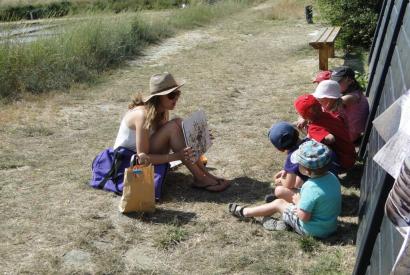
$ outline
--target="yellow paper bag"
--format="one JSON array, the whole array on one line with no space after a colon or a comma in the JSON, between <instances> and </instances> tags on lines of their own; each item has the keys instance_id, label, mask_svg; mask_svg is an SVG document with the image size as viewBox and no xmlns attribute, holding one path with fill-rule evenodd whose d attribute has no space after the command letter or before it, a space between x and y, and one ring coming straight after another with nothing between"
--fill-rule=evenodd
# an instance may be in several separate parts
<instances>
[{"instance_id":1,"label":"yellow paper bag","mask_svg":"<svg viewBox=\"0 0 410 275\"><path fill-rule=\"evenodd\" d=\"M125 170L124 179L123 192L119 207L120 212L124 213L135 212L151 212L155 211L155 198L154 175L154 168L153 164L148 166L141 167L137 168L140 170L138 174L133 173L134 168L130 167Z\"/></svg>"}]
</instances>

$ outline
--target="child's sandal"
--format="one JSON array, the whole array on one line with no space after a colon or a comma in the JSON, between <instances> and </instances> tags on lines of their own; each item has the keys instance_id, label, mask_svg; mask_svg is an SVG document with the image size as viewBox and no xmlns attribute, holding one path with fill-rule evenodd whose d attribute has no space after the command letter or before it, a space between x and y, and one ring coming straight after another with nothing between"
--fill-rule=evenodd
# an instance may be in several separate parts
<instances>
[{"instance_id":1,"label":"child's sandal","mask_svg":"<svg viewBox=\"0 0 410 275\"><path fill-rule=\"evenodd\" d=\"M246 219L246 218L243 213L243 208L244 210L245 206L241 206L235 203L230 203L228 207L229 212L234 216L241 219Z\"/></svg>"}]
</instances>

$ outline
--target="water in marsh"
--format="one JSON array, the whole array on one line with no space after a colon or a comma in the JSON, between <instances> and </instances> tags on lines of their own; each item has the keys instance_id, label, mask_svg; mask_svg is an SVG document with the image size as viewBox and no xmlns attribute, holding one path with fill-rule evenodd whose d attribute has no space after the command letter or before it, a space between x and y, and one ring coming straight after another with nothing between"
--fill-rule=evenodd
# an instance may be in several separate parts
<instances>
[{"instance_id":1,"label":"water in marsh","mask_svg":"<svg viewBox=\"0 0 410 275\"><path fill-rule=\"evenodd\" d=\"M29 25L25 24L21 24L17 26L5 26L7 27L1 26L0 29L0 43L10 42L19 43L26 43L34 41L39 38L54 35L58 33L58 28L57 30L58 25L54 24L31 24Z\"/></svg>"},{"instance_id":2,"label":"water in marsh","mask_svg":"<svg viewBox=\"0 0 410 275\"><path fill-rule=\"evenodd\" d=\"M62 32L64 26L91 20L113 18L119 16L124 16L124 14L116 14L112 15L99 15L79 17L69 17L61 18L45 19L0 23L0 43L10 42L15 43L29 43L41 38L56 35ZM147 10L137 13L141 16L151 21L153 17L163 17L170 16L172 10ZM134 16L136 13L127 13L127 16Z\"/></svg>"}]
</instances>

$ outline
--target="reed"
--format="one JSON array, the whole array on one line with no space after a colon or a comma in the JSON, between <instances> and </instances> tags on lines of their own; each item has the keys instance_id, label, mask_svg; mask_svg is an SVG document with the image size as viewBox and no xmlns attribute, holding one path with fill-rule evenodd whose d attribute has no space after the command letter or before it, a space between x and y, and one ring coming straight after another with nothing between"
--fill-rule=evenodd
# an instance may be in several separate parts
<instances>
[{"instance_id":1,"label":"reed","mask_svg":"<svg viewBox=\"0 0 410 275\"><path fill-rule=\"evenodd\" d=\"M10 42L0 45L0 79L3 85L0 86L0 97L14 99L18 97L24 91L35 93L51 90L61 90L69 88L72 83L90 81L101 72L119 64L124 60L138 54L146 44L155 42L170 34L158 25L151 25L143 22L138 15L130 18L100 19L94 20L92 24L85 22L70 28L53 38L42 39L26 44Z\"/></svg>"},{"instance_id":2,"label":"reed","mask_svg":"<svg viewBox=\"0 0 410 275\"><path fill-rule=\"evenodd\" d=\"M11 100L19 98L25 92L40 93L46 91L67 89L74 83L93 81L100 73L120 65L124 60L136 57L146 45L157 42L172 35L179 29L188 29L207 24L216 19L237 11L249 4L252 1L238 1L230 0L211 5L197 3L189 8L173 11L168 18L160 17L145 21L141 13L125 13L120 16L92 20L92 24L88 21L67 28L60 34L50 38L43 38L30 43L20 43L8 41L0 45L0 97L4 100Z\"/></svg>"}]
</instances>

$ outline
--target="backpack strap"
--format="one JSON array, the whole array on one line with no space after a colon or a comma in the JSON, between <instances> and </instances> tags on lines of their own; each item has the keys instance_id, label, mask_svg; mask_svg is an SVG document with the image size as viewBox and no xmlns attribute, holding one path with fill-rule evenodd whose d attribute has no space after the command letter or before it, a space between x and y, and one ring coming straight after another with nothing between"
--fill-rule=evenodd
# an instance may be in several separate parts
<instances>
[{"instance_id":1,"label":"backpack strap","mask_svg":"<svg viewBox=\"0 0 410 275\"><path fill-rule=\"evenodd\" d=\"M122 155L118 152L117 151L114 157L114 165L113 163L114 170L112 176L113 183L115 184L115 187L117 191L116 193L120 195L122 194L122 191L119 189L118 184L119 186L118 179L118 171L122 163L124 156Z\"/></svg>"},{"instance_id":2,"label":"backpack strap","mask_svg":"<svg viewBox=\"0 0 410 275\"><path fill-rule=\"evenodd\" d=\"M111 178L116 178L117 173L122 161L121 156L119 153L119 148L118 148L114 150L114 160L110 170L109 171L102 181L99 183L98 187L101 189L103 189L107 181ZM116 188L119 192L117 185L117 182L115 181Z\"/></svg>"}]
</instances>

